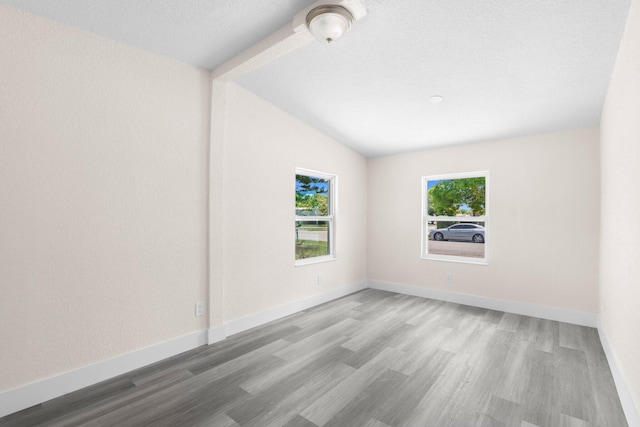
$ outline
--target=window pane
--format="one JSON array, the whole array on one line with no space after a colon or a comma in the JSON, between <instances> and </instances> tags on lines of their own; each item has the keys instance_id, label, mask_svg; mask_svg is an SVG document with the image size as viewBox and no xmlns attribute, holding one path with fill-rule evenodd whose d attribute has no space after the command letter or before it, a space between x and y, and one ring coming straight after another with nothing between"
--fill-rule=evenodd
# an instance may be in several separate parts
<instances>
[{"instance_id":1,"label":"window pane","mask_svg":"<svg viewBox=\"0 0 640 427\"><path fill-rule=\"evenodd\" d=\"M427 254L433 254L477 258L485 258L485 230L483 222L467 223L461 223L445 221L429 221L427 229Z\"/></svg>"},{"instance_id":2,"label":"window pane","mask_svg":"<svg viewBox=\"0 0 640 427\"><path fill-rule=\"evenodd\" d=\"M485 187L486 189L485 177L473 177L471 178L465 178L434 180L427 180L427 214L430 216L450 216L457 217L480 216L485 215Z\"/></svg>"},{"instance_id":3,"label":"window pane","mask_svg":"<svg viewBox=\"0 0 640 427\"><path fill-rule=\"evenodd\" d=\"M329 195L330 189L330 180L322 178L306 175L302 175L296 174L296 216L326 216L330 215L330 199Z\"/></svg>"},{"instance_id":4,"label":"window pane","mask_svg":"<svg viewBox=\"0 0 640 427\"><path fill-rule=\"evenodd\" d=\"M329 221L296 221L296 260L301 259L329 255Z\"/></svg>"}]
</instances>

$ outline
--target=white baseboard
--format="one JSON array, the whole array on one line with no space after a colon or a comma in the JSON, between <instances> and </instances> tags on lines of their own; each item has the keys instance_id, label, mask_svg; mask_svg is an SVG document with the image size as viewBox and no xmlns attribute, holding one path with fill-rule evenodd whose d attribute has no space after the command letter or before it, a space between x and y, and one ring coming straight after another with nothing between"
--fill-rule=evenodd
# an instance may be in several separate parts
<instances>
[{"instance_id":1,"label":"white baseboard","mask_svg":"<svg viewBox=\"0 0 640 427\"><path fill-rule=\"evenodd\" d=\"M207 344L213 344L220 341L224 340L226 337L226 329L224 325L220 325L215 327L208 330L208 335Z\"/></svg>"},{"instance_id":2,"label":"white baseboard","mask_svg":"<svg viewBox=\"0 0 640 427\"><path fill-rule=\"evenodd\" d=\"M632 395L626 384L624 377L616 356L612 348L609 343L607 336L599 320L598 323L598 331L604 352L608 362L623 410L625 414L629 427L640 427L640 413L639 408L636 408Z\"/></svg>"},{"instance_id":3,"label":"white baseboard","mask_svg":"<svg viewBox=\"0 0 640 427\"><path fill-rule=\"evenodd\" d=\"M226 337L249 329L318 305L359 291L367 288L368 282L365 280L316 295L289 303L284 305L269 309L227 322L225 323L226 331Z\"/></svg>"},{"instance_id":4,"label":"white baseboard","mask_svg":"<svg viewBox=\"0 0 640 427\"><path fill-rule=\"evenodd\" d=\"M0 393L0 417L8 415L46 401L131 371L206 344L207 340L207 331L199 331L187 335L153 345L116 357L89 365L9 390Z\"/></svg>"},{"instance_id":5,"label":"white baseboard","mask_svg":"<svg viewBox=\"0 0 640 427\"><path fill-rule=\"evenodd\" d=\"M569 323L584 326L593 327L597 327L597 314L581 312L557 308L524 303L519 302L492 298L415 286L388 282L369 280L368 285L369 288L410 295L456 303L466 305L523 315Z\"/></svg>"}]
</instances>

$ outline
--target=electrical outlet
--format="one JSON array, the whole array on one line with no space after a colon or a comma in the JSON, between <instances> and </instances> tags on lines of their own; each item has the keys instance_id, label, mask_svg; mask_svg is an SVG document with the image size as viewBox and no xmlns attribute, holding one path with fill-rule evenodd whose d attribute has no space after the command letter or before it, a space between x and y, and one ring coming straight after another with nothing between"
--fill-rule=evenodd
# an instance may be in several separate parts
<instances>
[{"instance_id":1,"label":"electrical outlet","mask_svg":"<svg viewBox=\"0 0 640 427\"><path fill-rule=\"evenodd\" d=\"M446 283L450 283L449 284L453 283L453 273L450 272L446 274Z\"/></svg>"},{"instance_id":2,"label":"electrical outlet","mask_svg":"<svg viewBox=\"0 0 640 427\"><path fill-rule=\"evenodd\" d=\"M200 316L204 315L205 311L205 302L196 302L195 307L195 316Z\"/></svg>"},{"instance_id":3,"label":"electrical outlet","mask_svg":"<svg viewBox=\"0 0 640 427\"><path fill-rule=\"evenodd\" d=\"M319 273L317 276L317 285L321 285L323 284L323 280L321 275Z\"/></svg>"}]
</instances>

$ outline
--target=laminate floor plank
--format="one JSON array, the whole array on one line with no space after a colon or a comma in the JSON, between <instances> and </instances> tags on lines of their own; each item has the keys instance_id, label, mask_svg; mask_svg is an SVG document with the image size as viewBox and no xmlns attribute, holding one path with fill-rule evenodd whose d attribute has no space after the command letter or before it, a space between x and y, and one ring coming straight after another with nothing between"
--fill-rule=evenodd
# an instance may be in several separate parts
<instances>
[{"instance_id":1,"label":"laminate floor plank","mask_svg":"<svg viewBox=\"0 0 640 427\"><path fill-rule=\"evenodd\" d=\"M398 340L405 334L414 328L414 326L401 323L394 323L379 332L378 336L370 336L368 342L361 347L359 351L352 351L352 355L345 361L346 364L355 368L360 368L378 355L382 351L386 348L394 348Z\"/></svg>"},{"instance_id":2,"label":"laminate floor plank","mask_svg":"<svg viewBox=\"0 0 640 427\"><path fill-rule=\"evenodd\" d=\"M279 401L268 411L264 412L246 423L245 425L249 427L278 426L284 425L299 415L309 404L327 393L335 387L347 377L353 373L354 369L341 363L319 366L319 369L305 374L306 379L302 386L290 390L285 398Z\"/></svg>"},{"instance_id":3,"label":"laminate floor plank","mask_svg":"<svg viewBox=\"0 0 640 427\"><path fill-rule=\"evenodd\" d=\"M559 323L559 343L561 347L569 348L577 350L585 350L585 343L583 337L583 328L581 326L564 323Z\"/></svg>"},{"instance_id":4,"label":"laminate floor plank","mask_svg":"<svg viewBox=\"0 0 640 427\"><path fill-rule=\"evenodd\" d=\"M437 348L431 348L430 351L424 353L420 359L423 363L422 368L407 374L408 378L401 387L397 389L395 394L391 395L376 411L376 419L390 426L394 426L403 425L403 422L407 419L407 415L414 412L425 396L431 389L439 378L442 376L445 369L452 360L454 355Z\"/></svg>"},{"instance_id":5,"label":"laminate floor plank","mask_svg":"<svg viewBox=\"0 0 640 427\"><path fill-rule=\"evenodd\" d=\"M533 363L532 358L534 357L531 343L517 340L510 348L506 359L503 366L503 372L501 376L501 380L497 385L494 395L505 400L519 404L524 404L527 399L527 389L532 371L532 367Z\"/></svg>"},{"instance_id":6,"label":"laminate floor plank","mask_svg":"<svg viewBox=\"0 0 640 427\"><path fill-rule=\"evenodd\" d=\"M555 322L545 319L538 319L538 328L535 333L535 349L549 353L553 353L559 346L559 322Z\"/></svg>"},{"instance_id":7,"label":"laminate floor plank","mask_svg":"<svg viewBox=\"0 0 640 427\"><path fill-rule=\"evenodd\" d=\"M504 312L502 312L494 310L489 310L488 308L482 317L482 320L487 323L494 324L498 325L501 321L503 316L504 316Z\"/></svg>"},{"instance_id":8,"label":"laminate floor plank","mask_svg":"<svg viewBox=\"0 0 640 427\"><path fill-rule=\"evenodd\" d=\"M459 391L463 390L468 379L471 374L472 368L464 362L460 363L461 356L455 355L448 360L441 373L436 379L427 392L416 406L399 424L400 425L409 427L418 425L435 426L444 426L449 424L458 414L454 410L460 396Z\"/></svg>"},{"instance_id":9,"label":"laminate floor plank","mask_svg":"<svg viewBox=\"0 0 640 427\"><path fill-rule=\"evenodd\" d=\"M327 422L322 425L332 427L355 426L366 425L372 418L376 418L383 409L384 403L398 393L403 387L404 383L408 380L408 376L400 373L391 369L387 369L375 380L338 412Z\"/></svg>"},{"instance_id":10,"label":"laminate floor plank","mask_svg":"<svg viewBox=\"0 0 640 427\"><path fill-rule=\"evenodd\" d=\"M367 423L362 426L365 427L392 427L376 419L372 419L367 422Z\"/></svg>"},{"instance_id":11,"label":"laminate floor plank","mask_svg":"<svg viewBox=\"0 0 640 427\"><path fill-rule=\"evenodd\" d=\"M202 357L188 361L184 366L190 371L197 375L212 368L234 360L274 342L281 341L290 334L294 333L300 329L294 326L291 326L272 332L265 331L264 335L248 340L240 340L233 342L229 348L211 354L206 357Z\"/></svg>"},{"instance_id":12,"label":"laminate floor plank","mask_svg":"<svg viewBox=\"0 0 640 427\"><path fill-rule=\"evenodd\" d=\"M227 415L223 412L217 412L217 413L209 417L204 418L195 422L192 427L236 427L241 426Z\"/></svg>"},{"instance_id":13,"label":"laminate floor plank","mask_svg":"<svg viewBox=\"0 0 640 427\"><path fill-rule=\"evenodd\" d=\"M274 387L281 387L285 384L287 389L292 389L291 383L293 379L298 379L300 372L303 375L298 380L303 382L307 380L309 373L316 371L325 364L335 364L340 361L344 362L352 355L352 351L340 347L340 343L345 341L348 338L337 336L332 341L328 341L321 345L317 345L313 348L308 349L306 353L290 360L284 359L287 363L276 369L261 372L240 384L243 389L254 395ZM281 358L280 352L276 352L275 356Z\"/></svg>"},{"instance_id":14,"label":"laminate floor plank","mask_svg":"<svg viewBox=\"0 0 640 427\"><path fill-rule=\"evenodd\" d=\"M559 412L557 407L557 403L554 399L554 354L534 349L532 354L529 378L527 385L526 395L527 397L524 403L525 410L523 421L538 427L551 426L559 424Z\"/></svg>"},{"instance_id":15,"label":"laminate floor plank","mask_svg":"<svg viewBox=\"0 0 640 427\"><path fill-rule=\"evenodd\" d=\"M136 378L132 378L131 381L135 386L140 387L150 386L158 384L164 386L171 383L180 381L195 376L192 372L183 368L179 368L173 369L169 368L143 377Z\"/></svg>"},{"instance_id":16,"label":"laminate floor plank","mask_svg":"<svg viewBox=\"0 0 640 427\"><path fill-rule=\"evenodd\" d=\"M441 348L443 342L448 339L451 335L455 333L454 329L440 326L426 328L420 327L416 327L412 330L408 331L403 337L395 342L394 347L409 354L417 354L427 348ZM411 358L408 362L419 360L416 358Z\"/></svg>"},{"instance_id":17,"label":"laminate floor plank","mask_svg":"<svg viewBox=\"0 0 640 427\"><path fill-rule=\"evenodd\" d=\"M361 303L356 301L347 301L342 305L330 305L327 309L304 312L304 316L299 316L291 322L300 329L298 332L288 335L287 340L291 342L295 342L305 338L350 317L350 313L352 309L361 305Z\"/></svg>"},{"instance_id":18,"label":"laminate floor plank","mask_svg":"<svg viewBox=\"0 0 640 427\"><path fill-rule=\"evenodd\" d=\"M336 341L346 342L354 333L354 331L359 329L360 322L350 318L328 327L321 331L319 331L303 340L294 342L274 354L285 360L289 360L304 357L319 347L323 347L327 342L336 345Z\"/></svg>"},{"instance_id":19,"label":"laminate floor plank","mask_svg":"<svg viewBox=\"0 0 640 427\"><path fill-rule=\"evenodd\" d=\"M479 426L484 427L490 427L499 426L501 427L516 426L522 422L522 407L516 403L494 396L490 397L489 404L480 420ZM477 424L478 419L475 419L476 423Z\"/></svg>"},{"instance_id":20,"label":"laminate floor plank","mask_svg":"<svg viewBox=\"0 0 640 427\"><path fill-rule=\"evenodd\" d=\"M317 427L317 425L311 422L303 417L299 415L294 416L290 421L283 425L285 427Z\"/></svg>"},{"instance_id":21,"label":"laminate floor plank","mask_svg":"<svg viewBox=\"0 0 640 427\"><path fill-rule=\"evenodd\" d=\"M361 321L357 334L352 334L351 338L341 346L355 352L361 351L363 347L364 347L379 339L383 335L388 336L386 335L394 334L394 330L405 324L395 313L385 313L380 316L374 321ZM384 325L383 329L379 325Z\"/></svg>"},{"instance_id":22,"label":"laminate floor plank","mask_svg":"<svg viewBox=\"0 0 640 427\"><path fill-rule=\"evenodd\" d=\"M402 318L404 319L407 324L418 326L422 326L430 320L434 318L435 315L445 303L440 301L425 299L426 302L420 301L412 306Z\"/></svg>"},{"instance_id":23,"label":"laminate floor plank","mask_svg":"<svg viewBox=\"0 0 640 427\"><path fill-rule=\"evenodd\" d=\"M323 425L375 380L384 372L385 367L398 357L399 353L397 350L387 347L361 367L353 372L337 385L311 404L301 412L302 416L318 425Z\"/></svg>"},{"instance_id":24,"label":"laminate floor plank","mask_svg":"<svg viewBox=\"0 0 640 427\"><path fill-rule=\"evenodd\" d=\"M515 314L509 313L504 313L500 322L498 325L498 329L503 330L509 332L517 332L519 327L521 316Z\"/></svg>"},{"instance_id":25,"label":"laminate floor plank","mask_svg":"<svg viewBox=\"0 0 640 427\"><path fill-rule=\"evenodd\" d=\"M565 347L560 347L557 353L555 354L554 365L555 372L554 377L554 400L559 403L559 407L560 413L578 419L588 422L596 421L594 410L595 403L592 396L594 391L590 381L586 356L583 351Z\"/></svg>"},{"instance_id":26,"label":"laminate floor plank","mask_svg":"<svg viewBox=\"0 0 640 427\"><path fill-rule=\"evenodd\" d=\"M50 426L55 427L86 426L194 426L198 427L341 426L392 427L396 426L477 427L627 427L608 364L595 329L474 307L369 289L303 311L235 335L213 345L200 347L0 419L0 427Z\"/></svg>"},{"instance_id":27,"label":"laminate floor plank","mask_svg":"<svg viewBox=\"0 0 640 427\"><path fill-rule=\"evenodd\" d=\"M444 350L456 353L471 353L475 356L480 348L486 347L486 340L495 333L495 326L482 323L478 318L467 317L460 320L459 324L456 328L455 333L451 334L448 339L443 342L441 346Z\"/></svg>"},{"instance_id":28,"label":"laminate floor plank","mask_svg":"<svg viewBox=\"0 0 640 427\"><path fill-rule=\"evenodd\" d=\"M318 316L317 321L308 323L308 325L306 326L295 325L300 328L300 330L291 334L286 336L286 340L292 343L299 342L324 331L328 328L330 328L339 323L345 321L358 321L360 320L350 315L350 312L337 312L335 313L329 313L325 316Z\"/></svg>"}]
</instances>

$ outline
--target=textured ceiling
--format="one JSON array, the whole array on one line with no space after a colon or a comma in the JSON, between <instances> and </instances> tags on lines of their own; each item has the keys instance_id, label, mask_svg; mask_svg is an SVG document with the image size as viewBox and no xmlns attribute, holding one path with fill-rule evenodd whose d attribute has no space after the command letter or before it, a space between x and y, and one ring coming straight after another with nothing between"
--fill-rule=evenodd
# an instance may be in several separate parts
<instances>
[{"instance_id":1,"label":"textured ceiling","mask_svg":"<svg viewBox=\"0 0 640 427\"><path fill-rule=\"evenodd\" d=\"M597 125L629 5L629 0L460 0L455 2L440 0L365 0L369 13L342 39L330 45L312 43L237 79L239 84L369 157L447 145ZM55 0L0 0L7 4L205 68L213 68L290 21L295 13L314 2L310 0ZM429 102L431 95L442 95L445 101L436 105Z\"/></svg>"},{"instance_id":2,"label":"textured ceiling","mask_svg":"<svg viewBox=\"0 0 640 427\"><path fill-rule=\"evenodd\" d=\"M295 14L316 0L117 0L0 0L2 3L74 26L150 51L207 69L212 69L289 22Z\"/></svg>"}]
</instances>

